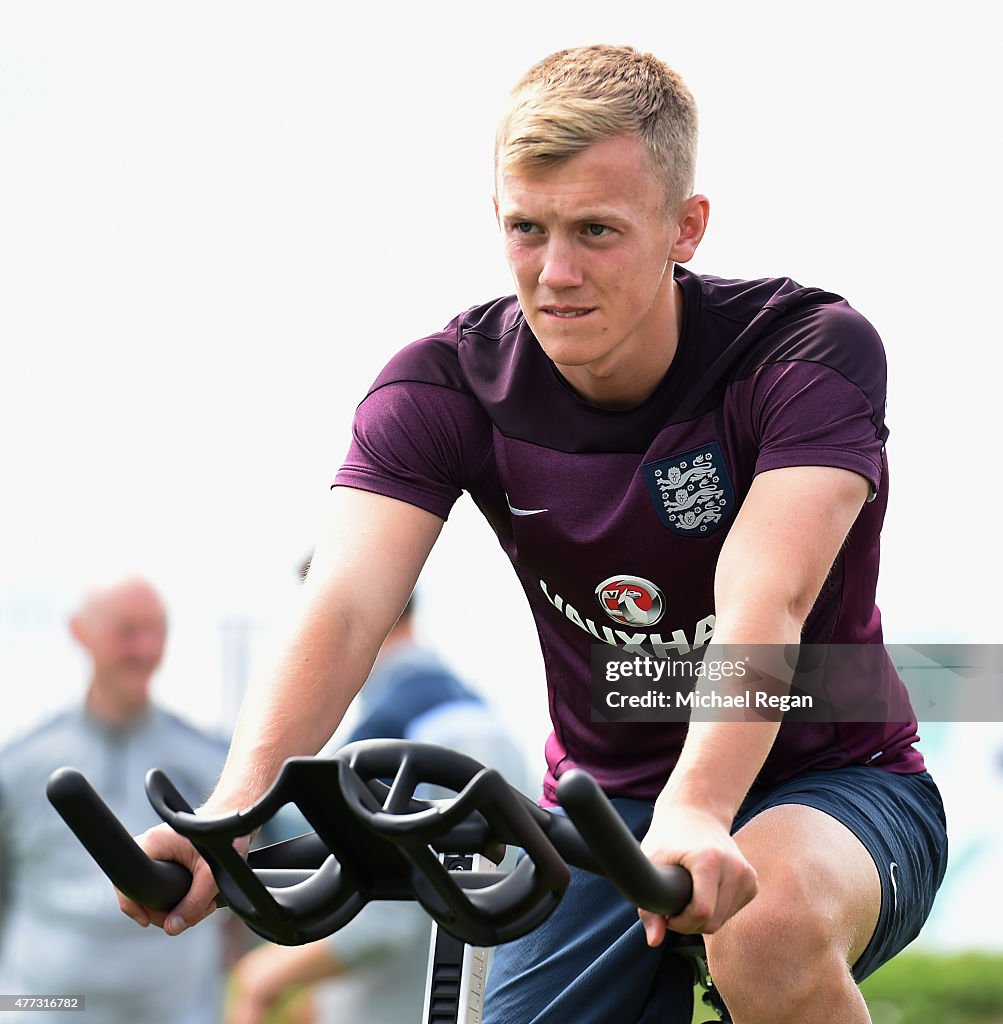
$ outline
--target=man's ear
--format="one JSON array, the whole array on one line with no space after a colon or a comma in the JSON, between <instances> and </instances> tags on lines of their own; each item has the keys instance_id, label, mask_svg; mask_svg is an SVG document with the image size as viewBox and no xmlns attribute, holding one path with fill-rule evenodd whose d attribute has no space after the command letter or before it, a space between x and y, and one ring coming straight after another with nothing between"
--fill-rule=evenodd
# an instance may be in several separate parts
<instances>
[{"instance_id":1,"label":"man's ear","mask_svg":"<svg viewBox=\"0 0 1003 1024\"><path fill-rule=\"evenodd\" d=\"M677 212L678 235L670 251L669 260L676 263L686 263L692 258L706 230L709 218L709 201L706 196L698 194L691 197L680 206Z\"/></svg>"},{"instance_id":2,"label":"man's ear","mask_svg":"<svg viewBox=\"0 0 1003 1024\"><path fill-rule=\"evenodd\" d=\"M498 197L496 192L492 194L492 200L496 221L496 222L500 228L500 213Z\"/></svg>"},{"instance_id":3,"label":"man's ear","mask_svg":"<svg viewBox=\"0 0 1003 1024\"><path fill-rule=\"evenodd\" d=\"M80 615L74 615L69 622L70 633L81 646L88 647L88 638L86 628Z\"/></svg>"}]
</instances>

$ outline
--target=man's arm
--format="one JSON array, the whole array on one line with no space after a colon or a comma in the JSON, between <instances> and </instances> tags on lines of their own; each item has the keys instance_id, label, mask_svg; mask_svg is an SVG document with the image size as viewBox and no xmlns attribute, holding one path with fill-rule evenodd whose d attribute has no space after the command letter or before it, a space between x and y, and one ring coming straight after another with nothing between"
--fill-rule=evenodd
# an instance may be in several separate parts
<instances>
[{"instance_id":1,"label":"man's arm","mask_svg":"<svg viewBox=\"0 0 1003 1024\"><path fill-rule=\"evenodd\" d=\"M226 1015L226 1024L261 1024L266 1020L271 1009L294 988L343 974L346 970L327 941L321 940L298 946L282 946L265 943L245 955L235 966L232 977L234 984Z\"/></svg>"},{"instance_id":2,"label":"man's arm","mask_svg":"<svg viewBox=\"0 0 1003 1024\"><path fill-rule=\"evenodd\" d=\"M351 978L378 962L391 979L402 971L410 976L417 965L424 969L428 956L427 947L431 921L416 902L405 903L376 901L369 904L343 928L324 939L298 946L283 946L265 943L244 956L234 969L235 991L225 1024L262 1024L269 1010L295 987L330 978Z\"/></svg>"},{"instance_id":3,"label":"man's arm","mask_svg":"<svg viewBox=\"0 0 1003 1024\"><path fill-rule=\"evenodd\" d=\"M839 551L866 498L869 484L862 476L839 468L809 466L776 469L757 475L722 550L715 575L715 644L798 644L804 622ZM694 896L684 912L667 923L677 932L711 934L756 894L756 875L729 834L732 821L774 742L780 722L692 721L678 762L656 803L653 820L642 847L656 864L682 864L693 874ZM659 945L667 928L664 918L641 911L650 945Z\"/></svg>"},{"instance_id":4,"label":"man's arm","mask_svg":"<svg viewBox=\"0 0 1003 1024\"><path fill-rule=\"evenodd\" d=\"M268 789L287 757L315 754L330 737L368 675L381 644L402 611L443 523L439 517L402 501L341 486L333 491L333 516L315 552L294 625L275 658L256 672L242 704L227 760L216 789L202 808L208 814L228 813L252 803ZM142 925L156 923L174 935L211 913L217 888L208 868L189 843L164 825L143 835L140 843L151 858L177 860L194 873L192 887L182 903L166 914L139 905L119 894L121 910Z\"/></svg>"}]
</instances>

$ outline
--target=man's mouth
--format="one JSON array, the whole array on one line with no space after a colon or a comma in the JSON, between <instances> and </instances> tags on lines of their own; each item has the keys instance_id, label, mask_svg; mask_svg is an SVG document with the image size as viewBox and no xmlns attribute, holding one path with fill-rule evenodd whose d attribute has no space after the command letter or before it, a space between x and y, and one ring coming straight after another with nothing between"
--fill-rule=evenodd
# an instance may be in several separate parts
<instances>
[{"instance_id":1,"label":"man's mouth","mask_svg":"<svg viewBox=\"0 0 1003 1024\"><path fill-rule=\"evenodd\" d=\"M579 318L587 315L594 310L591 308L571 308L549 307L543 307L542 311L546 314L562 319L570 319Z\"/></svg>"}]
</instances>

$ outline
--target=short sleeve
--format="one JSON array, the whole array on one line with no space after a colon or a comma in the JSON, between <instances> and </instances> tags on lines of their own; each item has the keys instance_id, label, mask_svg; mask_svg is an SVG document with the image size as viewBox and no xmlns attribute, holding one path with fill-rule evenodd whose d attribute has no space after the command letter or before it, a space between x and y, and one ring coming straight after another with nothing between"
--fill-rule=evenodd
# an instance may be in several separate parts
<instances>
[{"instance_id":1,"label":"short sleeve","mask_svg":"<svg viewBox=\"0 0 1003 1024\"><path fill-rule=\"evenodd\" d=\"M765 367L760 372L753 399L753 416L758 428L760 446L755 468L756 473L783 467L817 465L847 469L863 476L870 482L873 494L878 491L881 481L883 440L875 428L871 407L860 389L831 369L814 363L792 362Z\"/></svg>"},{"instance_id":2,"label":"short sleeve","mask_svg":"<svg viewBox=\"0 0 1003 1024\"><path fill-rule=\"evenodd\" d=\"M345 461L335 478L334 485L353 487L400 499L446 519L455 501L470 484L485 458L491 441L491 425L473 396L438 384L405 381L386 384L371 392L357 409L352 431L352 441Z\"/></svg>"},{"instance_id":3,"label":"short sleeve","mask_svg":"<svg viewBox=\"0 0 1003 1024\"><path fill-rule=\"evenodd\" d=\"M767 361L756 370L751 395L751 428L759 443L755 473L783 467L814 465L830 466L858 473L870 482L873 497L881 486L884 444L888 434L884 420L886 373L884 352L876 332L863 318L848 308L833 310L812 331L811 345L802 352L788 350L777 361Z\"/></svg>"}]
</instances>

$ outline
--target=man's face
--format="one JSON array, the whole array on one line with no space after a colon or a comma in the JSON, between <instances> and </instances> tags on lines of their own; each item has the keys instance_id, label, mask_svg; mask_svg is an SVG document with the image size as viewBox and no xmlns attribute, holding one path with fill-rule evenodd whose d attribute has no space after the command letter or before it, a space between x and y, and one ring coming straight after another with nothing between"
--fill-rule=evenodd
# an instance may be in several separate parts
<instances>
[{"instance_id":1,"label":"man's face","mask_svg":"<svg viewBox=\"0 0 1003 1024\"><path fill-rule=\"evenodd\" d=\"M127 704L145 698L153 674L161 662L166 638L166 618L163 606L155 593L144 585L136 584L113 590L106 594L82 615L78 636L93 660L95 684L101 687L107 697Z\"/></svg>"},{"instance_id":2,"label":"man's face","mask_svg":"<svg viewBox=\"0 0 1003 1024\"><path fill-rule=\"evenodd\" d=\"M651 362L652 346L664 346L673 327L670 257L679 232L675 219L665 208L665 190L650 170L645 146L636 138L621 136L599 142L551 169L528 173L511 172L499 174L496 210L521 307L544 351L573 385L630 373L632 361Z\"/></svg>"}]
</instances>

